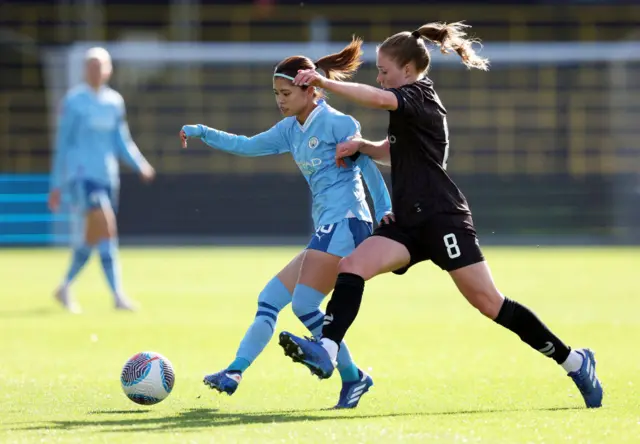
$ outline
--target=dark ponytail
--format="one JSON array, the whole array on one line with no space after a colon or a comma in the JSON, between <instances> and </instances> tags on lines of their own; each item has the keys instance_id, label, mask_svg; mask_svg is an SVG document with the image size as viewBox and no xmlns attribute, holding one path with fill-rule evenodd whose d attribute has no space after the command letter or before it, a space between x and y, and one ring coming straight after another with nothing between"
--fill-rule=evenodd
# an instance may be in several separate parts
<instances>
[{"instance_id":1,"label":"dark ponytail","mask_svg":"<svg viewBox=\"0 0 640 444\"><path fill-rule=\"evenodd\" d=\"M349 79L355 74L362 63L362 39L354 36L350 44L337 53L328 55L321 58L315 62L316 67L322 70L327 78L337 80L344 80Z\"/></svg>"}]
</instances>

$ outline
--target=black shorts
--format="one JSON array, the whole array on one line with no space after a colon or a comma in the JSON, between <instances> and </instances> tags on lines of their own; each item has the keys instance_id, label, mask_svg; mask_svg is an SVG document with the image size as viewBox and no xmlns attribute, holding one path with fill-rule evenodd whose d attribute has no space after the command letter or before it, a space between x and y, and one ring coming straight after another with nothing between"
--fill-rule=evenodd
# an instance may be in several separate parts
<instances>
[{"instance_id":1,"label":"black shorts","mask_svg":"<svg viewBox=\"0 0 640 444\"><path fill-rule=\"evenodd\" d=\"M470 265L484 261L484 257L481 251L471 215L460 214L440 214L434 216L420 225L409 227L404 227L395 222L388 225L380 225L372 235L385 237L400 243L408 249L411 257L409 265L392 272L399 275L404 274L412 266L420 262L430 260L442 269L448 271L452 271Z\"/></svg>"}]
</instances>

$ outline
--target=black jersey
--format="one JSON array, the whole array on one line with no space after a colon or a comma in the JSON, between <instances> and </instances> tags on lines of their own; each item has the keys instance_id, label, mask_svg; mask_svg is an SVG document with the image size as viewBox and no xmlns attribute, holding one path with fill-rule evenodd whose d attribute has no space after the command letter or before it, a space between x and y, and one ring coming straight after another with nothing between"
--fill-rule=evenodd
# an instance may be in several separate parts
<instances>
[{"instance_id":1,"label":"black jersey","mask_svg":"<svg viewBox=\"0 0 640 444\"><path fill-rule=\"evenodd\" d=\"M412 225L417 224L436 214L471 214L464 196L445 171L449 149L449 143L446 111L435 91L431 79L425 78L413 83L389 90L397 96L398 108L390 113L390 120L388 128L388 137L390 144L392 195L393 210L399 225Z\"/></svg>"}]
</instances>

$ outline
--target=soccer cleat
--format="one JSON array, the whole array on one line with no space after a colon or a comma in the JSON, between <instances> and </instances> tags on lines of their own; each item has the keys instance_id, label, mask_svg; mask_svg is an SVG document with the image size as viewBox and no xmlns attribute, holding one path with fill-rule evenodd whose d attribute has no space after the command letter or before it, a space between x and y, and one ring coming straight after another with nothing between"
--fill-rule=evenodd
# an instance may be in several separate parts
<instances>
[{"instance_id":1,"label":"soccer cleat","mask_svg":"<svg viewBox=\"0 0 640 444\"><path fill-rule=\"evenodd\" d=\"M230 397L237 389L239 384L242 379L241 373L237 372L230 373L226 369L216 373L205 376L203 380L203 383L213 389L215 389L221 393L227 393Z\"/></svg>"},{"instance_id":2,"label":"soccer cleat","mask_svg":"<svg viewBox=\"0 0 640 444\"><path fill-rule=\"evenodd\" d=\"M138 305L134 302L124 296L120 295L115 299L115 309L117 310L134 312L138 310Z\"/></svg>"},{"instance_id":3,"label":"soccer cleat","mask_svg":"<svg viewBox=\"0 0 640 444\"><path fill-rule=\"evenodd\" d=\"M279 344L283 347L285 355L291 357L294 362L300 362L311 370L311 373L317 376L321 379L328 379L332 374L335 367L335 363L331 361L330 357L328 353L321 344L318 339L312 338L301 338L287 332L282 332L279 336Z\"/></svg>"},{"instance_id":4,"label":"soccer cleat","mask_svg":"<svg viewBox=\"0 0 640 444\"><path fill-rule=\"evenodd\" d=\"M568 373L578 388L585 401L587 408L597 408L602 406L603 392L601 384L596 375L596 362L594 354L590 349L581 349L575 351L583 356L583 361L580 369L574 372Z\"/></svg>"},{"instance_id":5,"label":"soccer cleat","mask_svg":"<svg viewBox=\"0 0 640 444\"><path fill-rule=\"evenodd\" d=\"M357 407L359 401L364 394L374 385L373 380L369 375L358 369L360 380L348 382L343 382L339 400L334 409L348 409Z\"/></svg>"},{"instance_id":6,"label":"soccer cleat","mask_svg":"<svg viewBox=\"0 0 640 444\"><path fill-rule=\"evenodd\" d=\"M68 288L64 285L59 287L56 291L54 295L55 299L68 311L73 314L81 314L81 308L73 298Z\"/></svg>"}]
</instances>

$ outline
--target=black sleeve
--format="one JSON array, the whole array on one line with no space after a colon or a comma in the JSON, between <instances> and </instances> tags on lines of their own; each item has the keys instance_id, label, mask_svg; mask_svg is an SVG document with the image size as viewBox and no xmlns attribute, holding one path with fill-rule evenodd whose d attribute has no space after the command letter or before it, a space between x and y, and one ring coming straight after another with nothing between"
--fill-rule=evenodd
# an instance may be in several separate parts
<instances>
[{"instance_id":1,"label":"black sleeve","mask_svg":"<svg viewBox=\"0 0 640 444\"><path fill-rule=\"evenodd\" d=\"M395 94L398 102L398 108L393 112L408 116L415 116L421 114L424 109L423 95L419 87L415 84L408 84L410 85L405 85L399 88L392 88L387 90Z\"/></svg>"}]
</instances>

